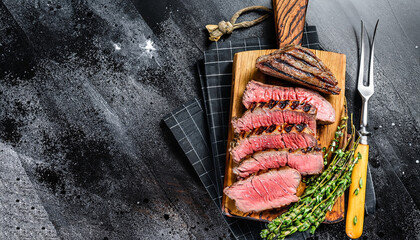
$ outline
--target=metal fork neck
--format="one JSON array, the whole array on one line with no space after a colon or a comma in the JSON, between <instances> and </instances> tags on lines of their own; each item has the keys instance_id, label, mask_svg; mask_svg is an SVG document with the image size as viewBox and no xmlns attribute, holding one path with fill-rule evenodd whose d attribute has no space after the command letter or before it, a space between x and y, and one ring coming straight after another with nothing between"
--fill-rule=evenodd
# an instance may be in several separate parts
<instances>
[{"instance_id":1,"label":"metal fork neck","mask_svg":"<svg viewBox=\"0 0 420 240\"><path fill-rule=\"evenodd\" d=\"M360 128L359 133L361 137L360 143L365 144L367 144L367 136L371 134L367 131L368 119L368 102L369 98L362 97L362 111L361 115Z\"/></svg>"}]
</instances>

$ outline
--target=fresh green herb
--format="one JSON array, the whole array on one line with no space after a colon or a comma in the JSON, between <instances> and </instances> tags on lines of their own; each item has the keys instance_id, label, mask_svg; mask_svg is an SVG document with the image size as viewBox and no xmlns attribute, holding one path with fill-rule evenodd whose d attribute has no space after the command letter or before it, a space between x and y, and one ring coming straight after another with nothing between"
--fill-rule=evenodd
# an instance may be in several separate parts
<instances>
[{"instance_id":1,"label":"fresh green herb","mask_svg":"<svg viewBox=\"0 0 420 240\"><path fill-rule=\"evenodd\" d=\"M359 188L357 188L356 190L355 188L354 194L357 196L359 192Z\"/></svg>"},{"instance_id":2,"label":"fresh green herb","mask_svg":"<svg viewBox=\"0 0 420 240\"><path fill-rule=\"evenodd\" d=\"M310 177L304 181L307 185L305 191L298 201L288 211L267 224L267 228L262 230L260 234L261 238L270 240L273 239L283 239L287 236L292 234L297 231L303 232L309 230L312 235L315 231L324 220L328 211L331 210L336 199L341 196L350 185L351 181L351 176L354 165L357 160L354 156L359 141L356 138L355 129L351 120L351 127L352 133L349 139L347 139L347 116L342 121L338 130L344 130L343 134L336 134L336 138L325 153L324 161L327 161L329 153L331 158L330 164L322 174Z\"/></svg>"},{"instance_id":3,"label":"fresh green herb","mask_svg":"<svg viewBox=\"0 0 420 240\"><path fill-rule=\"evenodd\" d=\"M347 121L348 117L346 116L342 118L340 123L338 127L337 126L337 130L335 133L335 137L332 141L328 148L326 148L325 147L321 150L325 153L324 158L324 165L327 165L328 161L328 160L331 156L331 154L335 152L335 151L339 146L340 139L342 139L347 130Z\"/></svg>"},{"instance_id":4,"label":"fresh green herb","mask_svg":"<svg viewBox=\"0 0 420 240\"><path fill-rule=\"evenodd\" d=\"M357 223L357 216L355 216L353 220L353 224L356 225Z\"/></svg>"},{"instance_id":5,"label":"fresh green herb","mask_svg":"<svg viewBox=\"0 0 420 240\"><path fill-rule=\"evenodd\" d=\"M361 177L359 180L359 188L362 188L363 186L363 181Z\"/></svg>"}]
</instances>

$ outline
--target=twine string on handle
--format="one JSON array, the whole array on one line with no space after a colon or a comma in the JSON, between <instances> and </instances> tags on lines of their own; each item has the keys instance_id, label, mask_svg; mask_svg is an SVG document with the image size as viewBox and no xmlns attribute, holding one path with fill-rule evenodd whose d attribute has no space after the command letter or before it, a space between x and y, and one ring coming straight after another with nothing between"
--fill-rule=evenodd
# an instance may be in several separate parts
<instances>
[{"instance_id":1,"label":"twine string on handle","mask_svg":"<svg viewBox=\"0 0 420 240\"><path fill-rule=\"evenodd\" d=\"M206 25L207 30L208 30L210 35L209 40L212 41L217 41L225 34L231 34L235 29L242 28L250 27L259 23L263 21L269 17L272 13L272 9L262 6L253 6L245 8L244 8L236 12L233 16L230 21L226 22L227 21L222 21L217 24L219 25ZM268 12L268 13L254 20L250 21L245 21L238 23L236 23L236 21L239 17L242 14L246 12L253 11L255 10L262 10Z\"/></svg>"}]
</instances>

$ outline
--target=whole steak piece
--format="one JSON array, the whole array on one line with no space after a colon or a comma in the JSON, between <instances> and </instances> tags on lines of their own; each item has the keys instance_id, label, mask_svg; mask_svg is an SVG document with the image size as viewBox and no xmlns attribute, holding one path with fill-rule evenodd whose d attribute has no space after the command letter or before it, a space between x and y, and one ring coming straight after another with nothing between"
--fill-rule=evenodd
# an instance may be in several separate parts
<instances>
[{"instance_id":1,"label":"whole steak piece","mask_svg":"<svg viewBox=\"0 0 420 240\"><path fill-rule=\"evenodd\" d=\"M289 45L270 54L262 56L257 59L256 66L260 71L268 75L310 88L327 94L339 94L341 90L337 85L337 81L331 72L322 62L319 58L308 49L300 46Z\"/></svg>"},{"instance_id":2,"label":"whole steak piece","mask_svg":"<svg viewBox=\"0 0 420 240\"><path fill-rule=\"evenodd\" d=\"M321 173L323 168L323 158L321 150L322 149L309 147L296 150L286 149L272 149L258 152L242 160L237 167L233 168L233 171L238 177L245 178L257 172L272 169L288 166L297 170L301 175L309 175Z\"/></svg>"},{"instance_id":3,"label":"whole steak piece","mask_svg":"<svg viewBox=\"0 0 420 240\"><path fill-rule=\"evenodd\" d=\"M230 198L234 200L237 209L243 212L258 212L269 209L279 208L294 202L298 201L298 197L296 195L298 187L301 181L301 176L298 171L287 167L269 171L258 175L254 175L244 180L237 181L232 185L224 189L224 193Z\"/></svg>"},{"instance_id":4,"label":"whole steak piece","mask_svg":"<svg viewBox=\"0 0 420 240\"><path fill-rule=\"evenodd\" d=\"M265 84L252 80L247 84L245 91L243 95L242 102L247 109L251 109L254 103L267 103L271 101L281 101L285 100L296 101L312 105L317 109L316 120L318 120L318 123L327 124L335 122L335 111L331 104L323 97L317 92L308 89L295 87L285 87Z\"/></svg>"},{"instance_id":5,"label":"whole steak piece","mask_svg":"<svg viewBox=\"0 0 420 240\"><path fill-rule=\"evenodd\" d=\"M316 133L316 108L312 105L297 101L288 101L290 100L278 101L271 100L267 103L256 103L239 118L232 118L232 124L235 133L247 132L260 127L264 126L268 127L272 125L291 124L304 124L308 126L315 135Z\"/></svg>"}]
</instances>

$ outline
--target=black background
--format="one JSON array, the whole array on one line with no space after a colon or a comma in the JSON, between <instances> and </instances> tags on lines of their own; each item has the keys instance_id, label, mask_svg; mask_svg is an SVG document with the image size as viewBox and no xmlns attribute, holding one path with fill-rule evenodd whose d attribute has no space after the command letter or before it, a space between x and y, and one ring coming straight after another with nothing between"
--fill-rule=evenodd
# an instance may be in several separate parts
<instances>
[{"instance_id":1,"label":"black background","mask_svg":"<svg viewBox=\"0 0 420 240\"><path fill-rule=\"evenodd\" d=\"M0 6L0 141L31 160L23 164L59 236L66 239L214 239L231 237L225 223L170 133L161 122L162 117L192 97L200 97L200 86L195 66L209 43L203 26L228 19L240 8L255 5L271 6L269 1L176 0L98 1L25 1L2 0ZM418 207L420 203L419 184L420 148L419 138L420 118L419 86L420 66L420 3L416 1L361 1L352 1L356 9L348 8L347 1L319 1L310 1L307 17L308 24L317 26L321 44L327 50L347 54L347 76L346 93L350 108L358 121L361 101L355 91L357 71L357 50L356 31L361 16L371 33L377 18L381 20L376 40L375 71L375 94L370 103L370 162L377 198L377 213L365 218L364 239L411 239L419 237L420 221ZM229 39L255 37L274 38L274 23L270 19L250 29L236 30ZM344 222L333 225L322 225L315 236L321 239L345 239ZM253 19L257 14L250 14L242 19ZM7 158L2 158L1 164L7 164Z\"/></svg>"}]
</instances>

